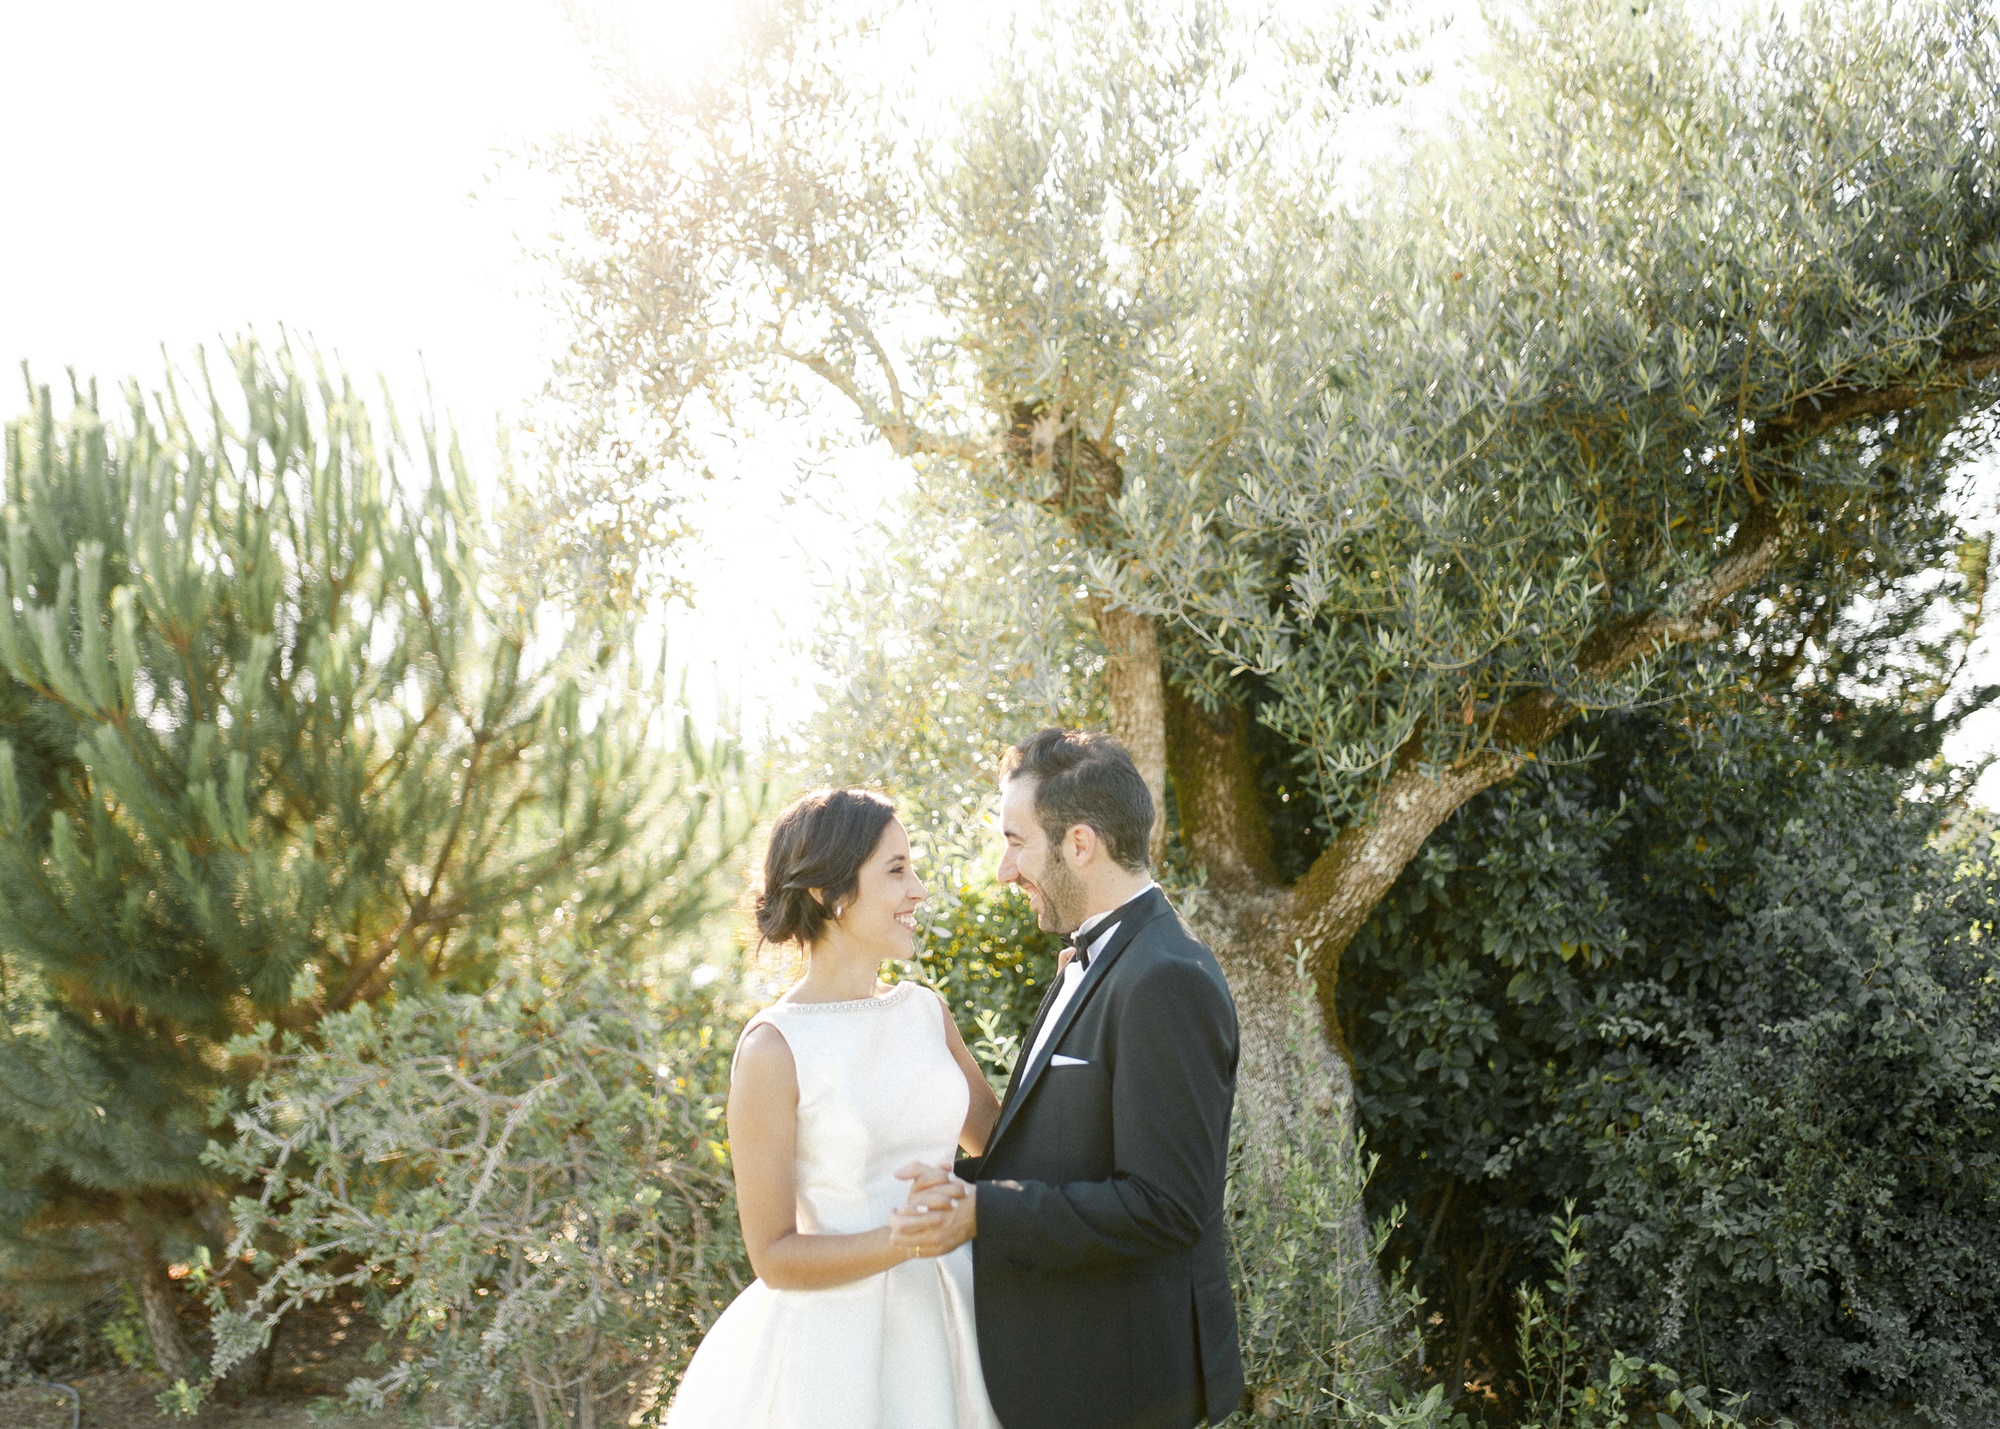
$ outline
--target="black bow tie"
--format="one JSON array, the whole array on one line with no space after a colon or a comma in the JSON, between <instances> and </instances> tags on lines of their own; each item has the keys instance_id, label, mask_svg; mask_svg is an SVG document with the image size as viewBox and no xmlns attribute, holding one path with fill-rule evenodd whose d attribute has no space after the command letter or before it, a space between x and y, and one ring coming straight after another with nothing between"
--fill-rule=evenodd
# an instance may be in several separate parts
<instances>
[{"instance_id":1,"label":"black bow tie","mask_svg":"<svg viewBox=\"0 0 2000 1429\"><path fill-rule=\"evenodd\" d=\"M1077 930L1068 935L1066 942L1072 950L1071 965L1076 967L1080 974L1087 970L1090 959L1090 945L1094 940L1098 930L1094 925L1090 931Z\"/></svg>"}]
</instances>

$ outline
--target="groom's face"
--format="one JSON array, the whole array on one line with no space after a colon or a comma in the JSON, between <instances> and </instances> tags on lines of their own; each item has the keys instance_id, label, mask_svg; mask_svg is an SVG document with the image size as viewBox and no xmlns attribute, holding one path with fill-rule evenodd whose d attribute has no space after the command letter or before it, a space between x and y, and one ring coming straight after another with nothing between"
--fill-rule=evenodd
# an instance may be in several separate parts
<instances>
[{"instance_id":1,"label":"groom's face","mask_svg":"<svg viewBox=\"0 0 2000 1429\"><path fill-rule=\"evenodd\" d=\"M1074 930L1083 919L1084 892L1081 880L1062 855L1062 850L1050 842L1035 809L1036 780L1017 776L1002 785L1001 829L1005 845L999 869L1000 882L1014 884L1027 896L1041 930L1064 935Z\"/></svg>"}]
</instances>

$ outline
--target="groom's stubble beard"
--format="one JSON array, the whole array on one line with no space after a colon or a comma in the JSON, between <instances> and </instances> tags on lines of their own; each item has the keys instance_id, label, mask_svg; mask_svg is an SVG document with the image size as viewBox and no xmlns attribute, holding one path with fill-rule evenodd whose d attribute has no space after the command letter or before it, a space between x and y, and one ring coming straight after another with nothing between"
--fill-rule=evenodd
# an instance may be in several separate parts
<instances>
[{"instance_id":1,"label":"groom's stubble beard","mask_svg":"<svg viewBox=\"0 0 2000 1429\"><path fill-rule=\"evenodd\" d=\"M1044 931L1066 936L1079 926L1085 915L1085 895L1082 882L1067 865L1059 849L1051 849L1049 861L1038 884L1044 896L1046 920L1043 924Z\"/></svg>"}]
</instances>

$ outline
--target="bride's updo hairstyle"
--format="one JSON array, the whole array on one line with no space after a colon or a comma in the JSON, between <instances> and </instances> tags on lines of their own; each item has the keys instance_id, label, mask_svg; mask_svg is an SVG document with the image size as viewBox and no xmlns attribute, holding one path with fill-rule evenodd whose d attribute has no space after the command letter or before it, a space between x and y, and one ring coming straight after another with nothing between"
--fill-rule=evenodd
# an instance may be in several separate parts
<instances>
[{"instance_id":1,"label":"bride's updo hairstyle","mask_svg":"<svg viewBox=\"0 0 2000 1429\"><path fill-rule=\"evenodd\" d=\"M880 793L856 788L835 788L808 793L789 805L775 820L765 857L763 887L755 902L755 917L762 941L811 945L857 890L859 872L895 814L894 805Z\"/></svg>"}]
</instances>

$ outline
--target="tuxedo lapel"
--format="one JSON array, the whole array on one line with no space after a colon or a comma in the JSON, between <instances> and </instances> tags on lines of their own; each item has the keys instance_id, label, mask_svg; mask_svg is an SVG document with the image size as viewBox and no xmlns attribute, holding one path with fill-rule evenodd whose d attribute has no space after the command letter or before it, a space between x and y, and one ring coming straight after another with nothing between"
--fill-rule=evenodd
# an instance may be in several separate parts
<instances>
[{"instance_id":1,"label":"tuxedo lapel","mask_svg":"<svg viewBox=\"0 0 2000 1429\"><path fill-rule=\"evenodd\" d=\"M1057 1019L1038 1055L1024 1065L1017 1063L999 1119L984 1152L988 1158L1012 1122L1015 1115L1054 1054L1056 1046L1094 992L1109 975L1116 960L1146 926L1170 910L1163 892L1156 888L1139 898L1121 920L1106 948L1092 956L1079 987ZM1058 981L1047 996L1024 1045L1032 1049L1053 999Z\"/></svg>"},{"instance_id":2,"label":"tuxedo lapel","mask_svg":"<svg viewBox=\"0 0 2000 1429\"><path fill-rule=\"evenodd\" d=\"M1008 1084L1002 1100L1002 1118L1013 1103L1022 1083L1026 1062L1026 1050L1034 1046L1040 1030L1059 991L1062 979L1060 974L1052 978L1034 1018L1021 1043L1022 1051L1009 1077Z\"/></svg>"}]
</instances>

